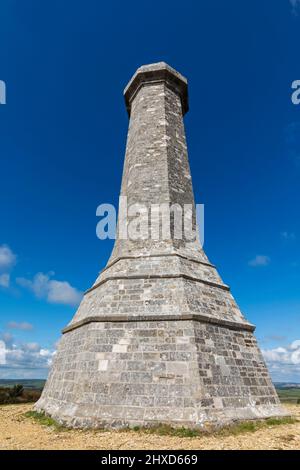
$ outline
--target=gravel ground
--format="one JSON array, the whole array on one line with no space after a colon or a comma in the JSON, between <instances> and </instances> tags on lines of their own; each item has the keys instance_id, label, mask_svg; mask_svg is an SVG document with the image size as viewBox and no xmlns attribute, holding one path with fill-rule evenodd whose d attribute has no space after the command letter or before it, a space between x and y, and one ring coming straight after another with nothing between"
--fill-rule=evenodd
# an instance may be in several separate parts
<instances>
[{"instance_id":1,"label":"gravel ground","mask_svg":"<svg viewBox=\"0 0 300 470\"><path fill-rule=\"evenodd\" d=\"M114 450L118 449L127 450L136 450L140 449L149 450L171 450L222 449L300 449L300 406L290 405L286 406L290 414L298 418L298 422L291 424L272 426L252 432L229 436L204 435L199 437L182 437L151 435L142 432L126 431L90 431L76 430L58 431L50 427L41 425L31 418L25 417L24 413L32 409L32 405L10 405L0 406L0 450L16 449L65 449Z\"/></svg>"}]
</instances>

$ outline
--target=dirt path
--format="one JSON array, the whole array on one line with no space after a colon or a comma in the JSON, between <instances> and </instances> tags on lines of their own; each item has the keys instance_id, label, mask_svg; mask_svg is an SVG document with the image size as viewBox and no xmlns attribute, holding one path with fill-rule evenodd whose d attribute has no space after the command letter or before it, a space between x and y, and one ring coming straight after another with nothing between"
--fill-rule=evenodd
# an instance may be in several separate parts
<instances>
[{"instance_id":1,"label":"dirt path","mask_svg":"<svg viewBox=\"0 0 300 470\"><path fill-rule=\"evenodd\" d=\"M204 436L191 438L151 435L142 432L126 431L121 432L113 431L85 431L77 430L57 431L50 427L40 425L30 418L24 417L24 413L32 408L32 405L7 405L0 407L0 449L89 449L93 450L132 449L143 449L147 450L156 449L160 450L177 449L185 450L200 449L300 449L300 406L292 405L287 406L290 413L297 417L299 421L293 424L274 426L234 436Z\"/></svg>"}]
</instances>

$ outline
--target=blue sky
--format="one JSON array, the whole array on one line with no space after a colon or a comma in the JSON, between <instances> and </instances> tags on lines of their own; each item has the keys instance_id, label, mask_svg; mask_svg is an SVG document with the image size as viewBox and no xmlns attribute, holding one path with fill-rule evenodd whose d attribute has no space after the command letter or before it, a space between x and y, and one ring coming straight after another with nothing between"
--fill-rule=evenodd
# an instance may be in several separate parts
<instances>
[{"instance_id":1,"label":"blue sky","mask_svg":"<svg viewBox=\"0 0 300 470\"><path fill-rule=\"evenodd\" d=\"M112 241L100 241L96 236L96 207L105 201L117 205L121 179L128 122L122 91L131 76L140 65L164 60L189 79L190 110L185 120L196 203L205 203L205 251L231 289L244 314L257 326L256 334L269 365L274 380L300 381L300 248L299 184L300 180L300 105L291 104L292 82L300 79L299 45L300 35L300 2L296 0L208 1L120 2L37 0L2 0L0 7L0 80L6 81L7 105L0 105L0 336L9 352L9 364L0 366L0 377L45 377L60 331L72 318L82 292L91 286L101 268L105 266L112 248Z\"/></svg>"}]
</instances>

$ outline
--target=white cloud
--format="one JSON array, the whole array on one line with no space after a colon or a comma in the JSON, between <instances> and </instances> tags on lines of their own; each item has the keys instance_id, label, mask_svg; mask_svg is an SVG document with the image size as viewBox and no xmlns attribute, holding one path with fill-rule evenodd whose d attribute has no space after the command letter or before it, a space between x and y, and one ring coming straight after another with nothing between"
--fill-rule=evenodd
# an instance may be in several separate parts
<instances>
[{"instance_id":1,"label":"white cloud","mask_svg":"<svg viewBox=\"0 0 300 470\"><path fill-rule=\"evenodd\" d=\"M4 245L0 245L0 287L5 288L9 288L10 284L10 276L9 272L15 264L16 262L17 257L9 247L9 246L2 244Z\"/></svg>"},{"instance_id":2,"label":"white cloud","mask_svg":"<svg viewBox=\"0 0 300 470\"><path fill-rule=\"evenodd\" d=\"M24 350L30 351L33 352L40 351L41 348L40 347L38 343L36 342L28 342L30 343L25 343L23 346Z\"/></svg>"},{"instance_id":3,"label":"white cloud","mask_svg":"<svg viewBox=\"0 0 300 470\"><path fill-rule=\"evenodd\" d=\"M254 267L263 266L267 266L270 262L271 261L269 257L265 255L256 255L253 259L249 260L248 265Z\"/></svg>"},{"instance_id":4,"label":"white cloud","mask_svg":"<svg viewBox=\"0 0 300 470\"><path fill-rule=\"evenodd\" d=\"M49 277L55 273L50 273L46 274L42 273L37 273L32 280L24 278L17 278L16 281L20 286L27 288L32 291L37 298L46 299L49 303L64 304L74 306L78 305L82 297L83 293L70 285L67 281L58 281Z\"/></svg>"},{"instance_id":5,"label":"white cloud","mask_svg":"<svg viewBox=\"0 0 300 470\"><path fill-rule=\"evenodd\" d=\"M69 305L76 306L80 303L83 293L71 285L66 281L61 281L51 278L54 274L54 272L50 272L46 274L39 272L31 280L24 277L17 278L16 281L19 285L32 291L37 298L45 299L50 303ZM8 288L10 285L10 276L9 272L16 263L17 257L13 252L8 245L0 245L0 288ZM27 325L16 326L9 326L12 328L27 329Z\"/></svg>"},{"instance_id":6,"label":"white cloud","mask_svg":"<svg viewBox=\"0 0 300 470\"><path fill-rule=\"evenodd\" d=\"M13 337L10 333L6 332L4 333L0 333L0 340L3 340L4 341L6 345L12 345L13 343Z\"/></svg>"},{"instance_id":7,"label":"white cloud","mask_svg":"<svg viewBox=\"0 0 300 470\"><path fill-rule=\"evenodd\" d=\"M43 348L37 343L27 343L23 344L7 343L4 339L3 343L5 344L4 364L3 361L0 367L1 376L5 375L5 370L9 370L22 369L24 373L28 369L35 369L42 370L47 369L51 366L53 357L55 355L55 351L49 349ZM19 371L18 374L19 377Z\"/></svg>"},{"instance_id":8,"label":"white cloud","mask_svg":"<svg viewBox=\"0 0 300 470\"><path fill-rule=\"evenodd\" d=\"M260 339L260 343L264 343L263 344L270 342L281 342L285 340L286 339L285 336L281 335L274 334L270 334L270 335L265 336Z\"/></svg>"},{"instance_id":9,"label":"white cloud","mask_svg":"<svg viewBox=\"0 0 300 470\"><path fill-rule=\"evenodd\" d=\"M8 288L10 283L10 275L7 273L2 273L4 274L0 274L0 287Z\"/></svg>"},{"instance_id":10,"label":"white cloud","mask_svg":"<svg viewBox=\"0 0 300 470\"><path fill-rule=\"evenodd\" d=\"M299 13L300 1L300 0L289 0L292 7L292 12L295 16L296 15Z\"/></svg>"},{"instance_id":11,"label":"white cloud","mask_svg":"<svg viewBox=\"0 0 300 470\"><path fill-rule=\"evenodd\" d=\"M0 270L8 270L13 267L16 262L16 256L10 248L6 245L1 245L0 248Z\"/></svg>"},{"instance_id":12,"label":"white cloud","mask_svg":"<svg viewBox=\"0 0 300 470\"><path fill-rule=\"evenodd\" d=\"M0 365L3 364L5 364L6 360L6 346L4 341L2 340L0 340Z\"/></svg>"},{"instance_id":13,"label":"white cloud","mask_svg":"<svg viewBox=\"0 0 300 470\"><path fill-rule=\"evenodd\" d=\"M280 233L281 237L285 240L295 240L296 236L294 232L290 232L284 231Z\"/></svg>"},{"instance_id":14,"label":"white cloud","mask_svg":"<svg viewBox=\"0 0 300 470\"><path fill-rule=\"evenodd\" d=\"M33 329L33 325L31 323L25 322L18 322L12 321L7 324L8 328L12 329L27 330L31 330Z\"/></svg>"},{"instance_id":15,"label":"white cloud","mask_svg":"<svg viewBox=\"0 0 300 470\"><path fill-rule=\"evenodd\" d=\"M271 349L263 349L262 352L274 379L281 381L288 380L292 380L298 382L300 381L300 340L295 340L289 345L285 347L279 347Z\"/></svg>"},{"instance_id":16,"label":"white cloud","mask_svg":"<svg viewBox=\"0 0 300 470\"><path fill-rule=\"evenodd\" d=\"M73 287L66 281L62 282L61 281L51 280L50 283L50 288L48 294L48 301L52 303L57 303L73 305L78 305L82 297L82 293Z\"/></svg>"},{"instance_id":17,"label":"white cloud","mask_svg":"<svg viewBox=\"0 0 300 470\"><path fill-rule=\"evenodd\" d=\"M288 352L285 348L279 347L268 350L264 350L262 351L264 356L266 360L272 362L289 363L289 360L290 356Z\"/></svg>"},{"instance_id":18,"label":"white cloud","mask_svg":"<svg viewBox=\"0 0 300 470\"><path fill-rule=\"evenodd\" d=\"M40 349L39 353L40 355L40 356L44 357L48 357L53 355L54 353L55 352L51 353L48 349Z\"/></svg>"},{"instance_id":19,"label":"white cloud","mask_svg":"<svg viewBox=\"0 0 300 470\"><path fill-rule=\"evenodd\" d=\"M300 340L296 340L292 342L290 346L290 349L293 350L300 348Z\"/></svg>"}]
</instances>

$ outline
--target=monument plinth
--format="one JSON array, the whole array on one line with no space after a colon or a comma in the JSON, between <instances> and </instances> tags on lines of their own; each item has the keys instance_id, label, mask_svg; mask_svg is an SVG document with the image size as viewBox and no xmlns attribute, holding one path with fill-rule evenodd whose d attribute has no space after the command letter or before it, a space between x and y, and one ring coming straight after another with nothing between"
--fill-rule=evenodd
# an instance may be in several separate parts
<instances>
[{"instance_id":1,"label":"monument plinth","mask_svg":"<svg viewBox=\"0 0 300 470\"><path fill-rule=\"evenodd\" d=\"M171 226L170 238L138 240L117 238L109 261L93 285L86 293L74 317L64 330L44 391L36 406L37 410L44 411L60 422L72 426L88 427L146 425L161 423L202 428L207 423L222 425L231 421L283 415L279 401L253 333L255 327L245 319L231 294L228 286L223 283L216 269L208 260L198 240L177 239ZM125 100L130 119L121 191L121 195L127 197L128 206L138 202L149 208L154 204L192 204L192 225L196 228L195 206L189 166L183 118L188 109L187 79L163 62L139 68L125 89Z\"/></svg>"}]
</instances>

